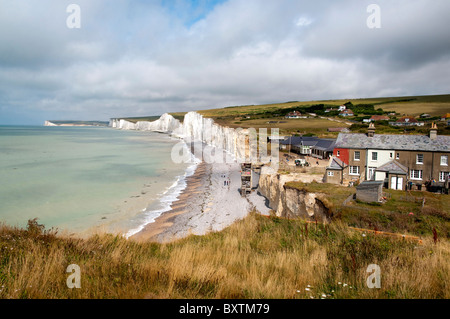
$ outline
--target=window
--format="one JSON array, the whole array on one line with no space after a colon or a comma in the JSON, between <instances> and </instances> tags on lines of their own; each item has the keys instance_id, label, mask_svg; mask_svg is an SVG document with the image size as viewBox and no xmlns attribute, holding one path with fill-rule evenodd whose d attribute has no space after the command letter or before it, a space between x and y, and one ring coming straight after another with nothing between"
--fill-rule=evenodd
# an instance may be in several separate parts
<instances>
[{"instance_id":1,"label":"window","mask_svg":"<svg viewBox=\"0 0 450 319\"><path fill-rule=\"evenodd\" d=\"M439 175L439 181L441 182L445 182L448 177L450 176L450 172L440 172Z\"/></svg>"},{"instance_id":2,"label":"window","mask_svg":"<svg viewBox=\"0 0 450 319\"><path fill-rule=\"evenodd\" d=\"M399 160L400 158L400 153L397 153L396 155L396 159Z\"/></svg>"},{"instance_id":3,"label":"window","mask_svg":"<svg viewBox=\"0 0 450 319\"><path fill-rule=\"evenodd\" d=\"M416 159L416 164L423 164L423 154L417 154Z\"/></svg>"},{"instance_id":4,"label":"window","mask_svg":"<svg viewBox=\"0 0 450 319\"><path fill-rule=\"evenodd\" d=\"M442 157L441 155L440 164L440 165L444 166L448 166L448 155L443 155Z\"/></svg>"},{"instance_id":5,"label":"window","mask_svg":"<svg viewBox=\"0 0 450 319\"><path fill-rule=\"evenodd\" d=\"M390 158L393 158L393 153L391 151L390 156Z\"/></svg>"},{"instance_id":6,"label":"window","mask_svg":"<svg viewBox=\"0 0 450 319\"><path fill-rule=\"evenodd\" d=\"M355 151L354 156L354 160L356 161L360 161L360 151Z\"/></svg>"},{"instance_id":7,"label":"window","mask_svg":"<svg viewBox=\"0 0 450 319\"><path fill-rule=\"evenodd\" d=\"M328 171L328 176L334 176L334 172L332 171Z\"/></svg>"},{"instance_id":8,"label":"window","mask_svg":"<svg viewBox=\"0 0 450 319\"><path fill-rule=\"evenodd\" d=\"M422 178L422 172L424 171L420 170L411 170L410 173L410 178L412 179L421 180Z\"/></svg>"},{"instance_id":9,"label":"window","mask_svg":"<svg viewBox=\"0 0 450 319\"><path fill-rule=\"evenodd\" d=\"M377 161L378 157L378 153L376 152L372 152L372 161Z\"/></svg>"},{"instance_id":10,"label":"window","mask_svg":"<svg viewBox=\"0 0 450 319\"><path fill-rule=\"evenodd\" d=\"M349 169L349 174L352 175L359 175L360 173L360 167L358 166L350 166Z\"/></svg>"},{"instance_id":11,"label":"window","mask_svg":"<svg viewBox=\"0 0 450 319\"><path fill-rule=\"evenodd\" d=\"M340 155L340 151L338 149L337 154L338 158Z\"/></svg>"}]
</instances>

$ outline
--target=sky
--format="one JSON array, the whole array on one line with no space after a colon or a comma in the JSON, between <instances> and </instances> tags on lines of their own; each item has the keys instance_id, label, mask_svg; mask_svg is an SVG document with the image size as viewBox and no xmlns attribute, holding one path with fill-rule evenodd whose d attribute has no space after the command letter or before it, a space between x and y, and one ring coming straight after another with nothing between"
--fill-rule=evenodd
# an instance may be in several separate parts
<instances>
[{"instance_id":1,"label":"sky","mask_svg":"<svg viewBox=\"0 0 450 319\"><path fill-rule=\"evenodd\" d=\"M230 106L333 99L439 94L448 94L450 81L450 42L448 32L450 28L450 0L324 0L316 1L294 0L161 0L157 1L131 0L0 0L0 125L42 125L45 120L107 120L113 117L125 117L159 115L168 112L181 112ZM67 8L72 4L79 6L79 17ZM370 4L376 4L377 11L367 10ZM73 21L80 23L73 28Z\"/></svg>"}]
</instances>

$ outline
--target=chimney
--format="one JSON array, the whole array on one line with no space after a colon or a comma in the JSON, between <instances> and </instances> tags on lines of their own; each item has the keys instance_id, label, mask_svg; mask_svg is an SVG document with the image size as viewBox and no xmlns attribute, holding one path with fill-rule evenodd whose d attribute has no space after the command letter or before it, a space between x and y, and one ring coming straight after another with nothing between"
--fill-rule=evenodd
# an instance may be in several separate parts
<instances>
[{"instance_id":1,"label":"chimney","mask_svg":"<svg viewBox=\"0 0 450 319\"><path fill-rule=\"evenodd\" d=\"M375 133L375 125L372 123L369 124L368 132L367 136L370 137L374 137Z\"/></svg>"},{"instance_id":2,"label":"chimney","mask_svg":"<svg viewBox=\"0 0 450 319\"><path fill-rule=\"evenodd\" d=\"M430 130L429 135L429 136L431 140L436 140L437 137L437 133L438 129L436 124L434 123L433 122Z\"/></svg>"}]
</instances>

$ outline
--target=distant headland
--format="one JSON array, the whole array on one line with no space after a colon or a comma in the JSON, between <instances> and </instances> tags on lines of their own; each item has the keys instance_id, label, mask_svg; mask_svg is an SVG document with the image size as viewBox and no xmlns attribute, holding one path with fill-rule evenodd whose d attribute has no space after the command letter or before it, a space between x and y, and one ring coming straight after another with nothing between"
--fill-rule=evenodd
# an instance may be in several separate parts
<instances>
[{"instance_id":1,"label":"distant headland","mask_svg":"<svg viewBox=\"0 0 450 319\"><path fill-rule=\"evenodd\" d=\"M99 121L45 121L44 126L108 126L109 122Z\"/></svg>"}]
</instances>

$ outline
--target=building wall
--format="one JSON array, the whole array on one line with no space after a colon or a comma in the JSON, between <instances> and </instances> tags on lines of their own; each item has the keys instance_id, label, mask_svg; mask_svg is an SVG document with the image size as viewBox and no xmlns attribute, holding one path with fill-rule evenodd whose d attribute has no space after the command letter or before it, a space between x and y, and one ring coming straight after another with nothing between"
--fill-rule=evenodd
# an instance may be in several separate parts
<instances>
[{"instance_id":1,"label":"building wall","mask_svg":"<svg viewBox=\"0 0 450 319\"><path fill-rule=\"evenodd\" d=\"M337 184L341 184L342 182L342 177L343 171L341 170L335 170L327 169L325 175L325 183ZM333 172L333 176L328 176L329 172Z\"/></svg>"},{"instance_id":2,"label":"building wall","mask_svg":"<svg viewBox=\"0 0 450 319\"><path fill-rule=\"evenodd\" d=\"M376 185L368 185L360 184L357 188L356 194L356 198L359 200L367 202L376 202L380 201L382 190L383 185L382 184Z\"/></svg>"},{"instance_id":3,"label":"building wall","mask_svg":"<svg viewBox=\"0 0 450 319\"><path fill-rule=\"evenodd\" d=\"M343 162L346 164L348 164L349 158L349 149L345 148L335 148L333 152L333 155L338 158Z\"/></svg>"},{"instance_id":4,"label":"building wall","mask_svg":"<svg viewBox=\"0 0 450 319\"><path fill-rule=\"evenodd\" d=\"M409 180L417 184L423 183L428 180L432 178L433 154L433 152L415 151L396 151L396 155L399 154L399 158L396 160L408 168L408 180ZM422 170L422 179L417 179L411 178L410 174L411 170ZM423 164L417 164L417 157L418 153L423 155Z\"/></svg>"},{"instance_id":5,"label":"building wall","mask_svg":"<svg viewBox=\"0 0 450 319\"><path fill-rule=\"evenodd\" d=\"M439 176L440 172L450 172L450 152L445 153L443 152L435 152L433 155L432 176L432 178L439 182ZM447 156L447 165L441 165L441 156Z\"/></svg>"},{"instance_id":6,"label":"building wall","mask_svg":"<svg viewBox=\"0 0 450 319\"><path fill-rule=\"evenodd\" d=\"M375 172L375 180L378 181L382 181L386 179L386 177L387 173L385 172Z\"/></svg>"},{"instance_id":7,"label":"building wall","mask_svg":"<svg viewBox=\"0 0 450 319\"><path fill-rule=\"evenodd\" d=\"M369 169L370 167L377 168L395 159L395 150L385 150L369 149L367 152L367 157L366 176L368 180L369 178ZM375 175L375 180L384 180L385 176L385 174L381 174L381 172ZM372 160L372 154L376 152L377 154L377 160L375 161Z\"/></svg>"},{"instance_id":8,"label":"building wall","mask_svg":"<svg viewBox=\"0 0 450 319\"><path fill-rule=\"evenodd\" d=\"M408 179L416 183L425 182L431 180L435 180L439 183L439 176L440 172L450 172L450 165L441 165L441 156L447 156L450 161L450 152L435 152L413 151L396 151L396 156L398 153L401 157L397 160L402 164L409 168ZM411 179L410 174L410 170L422 170L422 180ZM417 154L423 154L423 164L417 164Z\"/></svg>"},{"instance_id":9,"label":"building wall","mask_svg":"<svg viewBox=\"0 0 450 319\"><path fill-rule=\"evenodd\" d=\"M349 154L348 165L349 165L348 172L349 178L353 179L357 177L356 176L350 174L350 166L359 166L360 168L360 175L361 180L365 180L366 178L366 157L367 151L364 149L350 149L348 150ZM356 152L360 152L360 157L359 161L355 159L355 154Z\"/></svg>"}]
</instances>

